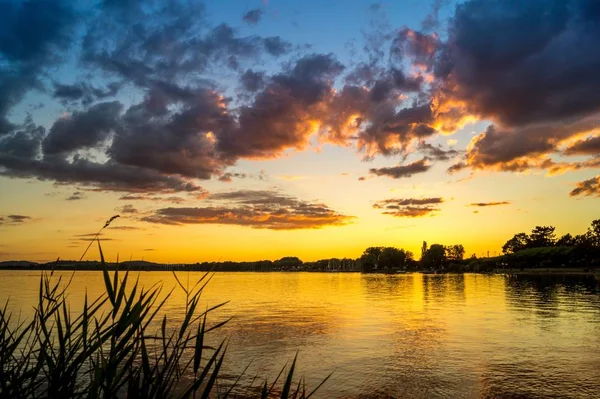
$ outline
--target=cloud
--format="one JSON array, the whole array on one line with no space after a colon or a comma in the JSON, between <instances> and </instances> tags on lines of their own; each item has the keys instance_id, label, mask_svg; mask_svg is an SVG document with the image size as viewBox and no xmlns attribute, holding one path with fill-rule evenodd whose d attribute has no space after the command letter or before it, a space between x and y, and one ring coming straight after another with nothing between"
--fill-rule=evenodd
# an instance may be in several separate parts
<instances>
[{"instance_id":1,"label":"cloud","mask_svg":"<svg viewBox=\"0 0 600 399\"><path fill-rule=\"evenodd\" d=\"M448 172L487 170L517 172L538 169L552 174L597 166L598 136L589 137L600 121L600 80L596 78L600 55L596 49L600 36L598 7L588 0L507 2L500 0L466 0L457 5L443 30L439 26L439 12L448 2L436 0L421 32L404 26L395 30L382 20L365 37L363 58L344 66L333 54L311 54L278 36L245 35L229 25L212 21L200 2L173 0L167 7L141 2L105 0L92 5L67 2L5 2L0 5L0 15L6 16L0 35L0 175L18 178L33 178L97 190L147 193L204 192L197 180L234 178L226 171L242 160L270 159L325 143L355 148L364 159L420 153L430 162L457 159ZM45 92L66 108L62 116L41 126L28 116L24 122L15 120L15 107L32 91ZM425 143L438 134L453 134L468 123L482 120L493 124L472 139L465 153ZM425 169L426 161L376 170L372 173L396 177L411 175L409 167ZM74 64L77 68L74 79L50 79L56 68ZM242 16L245 23L259 23L264 10L255 8ZM133 94L125 105L114 98L124 89ZM583 160L556 160L557 156L592 156ZM282 65L281 70L258 71L266 65Z\"/></svg>"},{"instance_id":2,"label":"cloud","mask_svg":"<svg viewBox=\"0 0 600 399\"><path fill-rule=\"evenodd\" d=\"M78 82L71 84L66 84L55 82L54 83L53 97L61 101L62 105L71 105L80 100L82 105L89 105L97 100L115 96L119 91L122 86L121 82L116 81L107 84L105 88L98 88L83 82Z\"/></svg>"},{"instance_id":3,"label":"cloud","mask_svg":"<svg viewBox=\"0 0 600 399\"><path fill-rule=\"evenodd\" d=\"M165 208L157 209L152 215L142 218L143 221L154 223L173 225L196 224L218 224L246 226L257 229L285 230L306 229L315 229L330 226L341 226L349 223L353 218L334 211L322 203L306 201L271 191L238 190L230 192L212 194L208 200L219 202L216 206L177 208Z\"/></svg>"},{"instance_id":4,"label":"cloud","mask_svg":"<svg viewBox=\"0 0 600 399\"><path fill-rule=\"evenodd\" d=\"M203 6L195 2L173 1L166 7L104 1L92 12L74 12L67 2L58 1L46 3L2 4L0 10L10 21L0 34L0 77L0 173L6 176L54 181L61 184L77 184L101 191L154 192L201 191L192 179L206 179L223 174L223 169L237 162L238 156L216 151L217 132L236 130L234 118L230 115L229 100L215 90L217 85L208 78L217 69L225 68L236 74L243 63L259 62L266 56L282 56L290 51L291 45L278 37L241 36L227 24L209 26L205 19ZM68 58L77 60L87 73L106 78L106 84L51 81L53 97L74 108L55 121L47 131L30 120L21 125L7 119L10 110L32 89L44 90L44 69ZM95 102L116 95L123 86L143 95L143 100L126 108L118 101ZM22 32L23 26L36 26L36 32ZM72 52L61 59L67 49ZM72 29L79 22L77 31Z\"/></svg>"},{"instance_id":5,"label":"cloud","mask_svg":"<svg viewBox=\"0 0 600 399\"><path fill-rule=\"evenodd\" d=\"M149 169L119 164L113 161L109 161L102 163L95 162L75 156L71 161L59 158L35 159L26 159L11 155L0 153L0 175L22 178L36 178L40 180L48 180L63 184L76 184L89 187L94 190L105 191L150 192L160 193L179 192L200 192L204 190L191 181L175 175L166 175Z\"/></svg>"},{"instance_id":6,"label":"cloud","mask_svg":"<svg viewBox=\"0 0 600 399\"><path fill-rule=\"evenodd\" d=\"M74 192L70 195L70 196L65 199L68 201L72 201L85 199L86 197L85 193L78 191Z\"/></svg>"},{"instance_id":7,"label":"cloud","mask_svg":"<svg viewBox=\"0 0 600 399\"><path fill-rule=\"evenodd\" d=\"M394 39L391 52L393 56L400 60L408 58L412 61L412 64L428 69L432 69L436 54L443 44L435 34L430 35L407 28L402 28Z\"/></svg>"},{"instance_id":8,"label":"cloud","mask_svg":"<svg viewBox=\"0 0 600 399\"><path fill-rule=\"evenodd\" d=\"M406 165L401 165L393 167L373 168L369 170L370 173L379 176L387 176L396 179L408 177L411 177L415 174L427 172L432 166L427 162L427 157L422 159Z\"/></svg>"},{"instance_id":9,"label":"cloud","mask_svg":"<svg viewBox=\"0 0 600 399\"><path fill-rule=\"evenodd\" d=\"M379 201L374 204L372 208L382 210L382 214L397 217L421 217L429 215L441 210L435 206L444 202L444 199L440 197L433 197L429 198L418 198L396 199L388 199Z\"/></svg>"},{"instance_id":10,"label":"cloud","mask_svg":"<svg viewBox=\"0 0 600 399\"><path fill-rule=\"evenodd\" d=\"M0 225L19 225L32 220L32 217L23 215L11 214L13 215L9 215L0 217Z\"/></svg>"},{"instance_id":11,"label":"cloud","mask_svg":"<svg viewBox=\"0 0 600 399\"><path fill-rule=\"evenodd\" d=\"M251 25L256 25L260 20L264 12L260 9L252 9L247 12L242 16L242 20L247 23Z\"/></svg>"},{"instance_id":12,"label":"cloud","mask_svg":"<svg viewBox=\"0 0 600 399\"><path fill-rule=\"evenodd\" d=\"M215 91L206 88L194 89L186 89L177 87L163 86L160 90L156 90L141 103L134 105L127 110L119 127L116 135L108 152L113 160L122 164L149 169L167 175L179 175L191 178L208 179L214 174L220 174L223 168L234 163L235 159L220 155L217 151L213 132L228 128L234 124L227 107L227 100ZM178 112L168 112L168 106L179 104Z\"/></svg>"},{"instance_id":13,"label":"cloud","mask_svg":"<svg viewBox=\"0 0 600 399\"><path fill-rule=\"evenodd\" d=\"M130 214L134 214L138 213L138 211L133 205L129 204L125 205L124 205L117 208L115 210L121 213Z\"/></svg>"},{"instance_id":14,"label":"cloud","mask_svg":"<svg viewBox=\"0 0 600 399\"><path fill-rule=\"evenodd\" d=\"M143 230L142 228L133 226L109 226L108 229L117 230L122 230L126 231L135 230Z\"/></svg>"},{"instance_id":15,"label":"cloud","mask_svg":"<svg viewBox=\"0 0 600 399\"><path fill-rule=\"evenodd\" d=\"M598 136L589 137L583 140L579 140L573 143L567 147L564 151L565 154L570 155L600 155L600 135Z\"/></svg>"},{"instance_id":16,"label":"cloud","mask_svg":"<svg viewBox=\"0 0 600 399\"><path fill-rule=\"evenodd\" d=\"M74 236L74 237L81 238L92 237L92 238L97 236L101 236L104 234L102 233L86 233L84 234L79 234Z\"/></svg>"},{"instance_id":17,"label":"cloud","mask_svg":"<svg viewBox=\"0 0 600 399\"><path fill-rule=\"evenodd\" d=\"M248 177L248 174L242 173L241 173L228 172L223 174L223 175L219 177L219 181L226 182L232 182L234 177L235 178L244 179Z\"/></svg>"},{"instance_id":18,"label":"cloud","mask_svg":"<svg viewBox=\"0 0 600 399\"><path fill-rule=\"evenodd\" d=\"M23 158L32 158L37 156L39 152L42 138L44 137L46 130L42 127L37 125L28 117L25 122L20 126L15 126L16 130L11 134L0 136L0 157L4 156L8 157Z\"/></svg>"},{"instance_id":19,"label":"cloud","mask_svg":"<svg viewBox=\"0 0 600 399\"><path fill-rule=\"evenodd\" d=\"M489 126L486 131L472 138L463 160L450 168L454 171L460 170L468 167L474 169L521 172L531 169L549 169L556 167L557 163L551 159L550 155L560 152L560 144L571 137L593 129L600 120L599 116L569 123L567 120L559 125L540 124L527 126L522 128L510 128L506 130L500 130L494 125ZM580 163L579 168L588 166L593 168L593 157L586 162ZM573 154L580 151L576 149L582 145L589 146L580 141L574 144Z\"/></svg>"},{"instance_id":20,"label":"cloud","mask_svg":"<svg viewBox=\"0 0 600 399\"><path fill-rule=\"evenodd\" d=\"M15 124L7 119L13 106L19 103L29 90L41 88L40 78L45 68L55 65L61 61L65 50L68 46L76 20L76 14L70 2L58 1L50 2L0 2L0 15L2 15L2 29L0 33L0 57L2 61L0 65L0 136L10 133L15 129Z\"/></svg>"},{"instance_id":21,"label":"cloud","mask_svg":"<svg viewBox=\"0 0 600 399\"><path fill-rule=\"evenodd\" d=\"M556 3L551 0L537 0L525 3L500 1L472 0L457 6L449 29L450 35L436 66L436 74L446 79L445 83L453 89L452 96L466 103L470 111L510 126L539 122L558 121L568 118L597 112L600 99L598 88L593 78L600 55L592 50L600 34L600 29L597 24L598 11L586 0L575 0ZM502 32L500 41L497 35Z\"/></svg>"},{"instance_id":22,"label":"cloud","mask_svg":"<svg viewBox=\"0 0 600 399\"><path fill-rule=\"evenodd\" d=\"M449 0L434 0L431 11L425 18L422 22L422 27L424 31L428 31L433 30L438 28L440 24L439 18L439 14L442 7L449 4Z\"/></svg>"},{"instance_id":23,"label":"cloud","mask_svg":"<svg viewBox=\"0 0 600 399\"><path fill-rule=\"evenodd\" d=\"M137 193L133 194L126 194L121 196L118 200L129 201L148 201L159 202L182 203L187 199L179 196L156 196L151 194L143 193ZM208 191L200 190L202 191L190 192L189 194L193 195L197 199L203 199L208 195Z\"/></svg>"},{"instance_id":24,"label":"cloud","mask_svg":"<svg viewBox=\"0 0 600 399\"><path fill-rule=\"evenodd\" d=\"M71 115L64 116L55 122L42 142L43 152L48 155L57 154L69 153L82 148L92 148L105 141L116 126L119 115L123 107L121 103L117 101L95 104L85 111L81 112L76 112Z\"/></svg>"},{"instance_id":25,"label":"cloud","mask_svg":"<svg viewBox=\"0 0 600 399\"><path fill-rule=\"evenodd\" d=\"M483 202L473 203L469 204L469 206L476 207L485 207L494 206L509 205L512 203L509 201L498 201L496 202Z\"/></svg>"},{"instance_id":26,"label":"cloud","mask_svg":"<svg viewBox=\"0 0 600 399\"><path fill-rule=\"evenodd\" d=\"M444 150L440 145L436 146L425 142L420 142L417 147L418 150L426 155L427 158L431 160L442 161L447 161L456 157L461 153L453 149Z\"/></svg>"},{"instance_id":27,"label":"cloud","mask_svg":"<svg viewBox=\"0 0 600 399\"><path fill-rule=\"evenodd\" d=\"M584 196L593 196L600 197L600 176L596 176L578 183L577 182L576 188L570 192L570 196L574 197L583 195Z\"/></svg>"},{"instance_id":28,"label":"cloud","mask_svg":"<svg viewBox=\"0 0 600 399\"><path fill-rule=\"evenodd\" d=\"M299 59L289 71L272 76L264 89L257 93L250 105L241 107L235 128L222 130L218 137L217 149L230 156L257 159L273 158L281 155L283 151L290 148L300 150L308 146L310 136L318 131L318 121L324 117L328 101L334 93L331 80L342 72L344 68L332 55L312 54Z\"/></svg>"},{"instance_id":29,"label":"cloud","mask_svg":"<svg viewBox=\"0 0 600 399\"><path fill-rule=\"evenodd\" d=\"M244 89L248 92L254 93L264 88L265 84L265 74L262 72L253 71L252 69L248 69L247 71L243 73L240 77L240 81Z\"/></svg>"},{"instance_id":30,"label":"cloud","mask_svg":"<svg viewBox=\"0 0 600 399\"><path fill-rule=\"evenodd\" d=\"M600 38L600 30L598 8L586 0L555 2L551 0L538 0L527 2L515 2L471 0L458 5L448 27L448 40L438 49L434 64L434 97L439 107L445 108L456 118L469 116L479 119L493 120L494 124L472 140L465 160L454 166L451 170L468 168L507 171L524 171L530 169L548 169L554 166L549 156L561 154L560 142L596 127L600 111L600 85L595 77L600 56L593 48ZM580 142L564 152L569 155L597 154L594 150L595 141Z\"/></svg>"}]
</instances>

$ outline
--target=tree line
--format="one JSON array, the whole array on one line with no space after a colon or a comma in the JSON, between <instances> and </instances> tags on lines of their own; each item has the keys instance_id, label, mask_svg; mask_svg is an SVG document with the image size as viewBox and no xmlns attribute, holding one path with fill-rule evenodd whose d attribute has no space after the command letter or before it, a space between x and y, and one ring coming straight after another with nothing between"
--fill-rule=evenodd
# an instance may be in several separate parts
<instances>
[{"instance_id":1,"label":"tree line","mask_svg":"<svg viewBox=\"0 0 600 399\"><path fill-rule=\"evenodd\" d=\"M390 273L402 271L447 272L483 272L501 269L548 268L555 268L559 267L592 269L600 266L600 218L593 221L584 234L575 235L567 234L557 238L554 226L536 226L529 234L522 232L516 234L505 243L502 248L503 254L495 257L477 258L473 255L465 260L465 249L462 244L444 245L436 243L429 246L423 241L420 259L416 260L413 252L400 248L379 246L366 248L359 258L331 258L308 262L304 262L297 257L289 256L274 261L266 260L243 262L224 261L174 265L137 261L114 263L107 263L108 269L149 270L229 271L265 272L270 271L361 271L367 273L379 272ZM0 269L45 269L68 270L97 270L99 262L57 261L44 264L37 264L33 262L0 262Z\"/></svg>"},{"instance_id":2,"label":"tree line","mask_svg":"<svg viewBox=\"0 0 600 399\"><path fill-rule=\"evenodd\" d=\"M517 233L504 244L502 248L503 255L491 257L477 258L474 254L466 260L464 246L460 244L446 246L441 244L432 244L429 248L424 241L421 253L421 257L418 261L414 259L412 252L402 249L391 247L370 247L365 250L360 258L363 272L427 271L444 272L483 272L502 269L549 268L572 268L577 267L586 270L593 269L600 266L600 218L593 221L584 234L575 235L567 234L557 238L554 226L537 226L529 233Z\"/></svg>"},{"instance_id":3,"label":"tree line","mask_svg":"<svg viewBox=\"0 0 600 399\"><path fill-rule=\"evenodd\" d=\"M502 250L504 254L512 254L526 249L535 248L560 247L586 247L591 248L596 247L600 247L600 218L593 221L585 233L573 236L569 232L557 239L555 233L555 226L536 226L531 232L531 234L521 233L516 234L503 245Z\"/></svg>"},{"instance_id":4,"label":"tree line","mask_svg":"<svg viewBox=\"0 0 600 399\"><path fill-rule=\"evenodd\" d=\"M416 261L412 252L410 251L393 247L370 247L365 250L360 258L363 272L383 272L406 271L429 270L441 270L450 262L461 262L464 258L465 250L462 244L458 244L446 246L439 244L433 244L428 247L424 241L420 260Z\"/></svg>"}]
</instances>

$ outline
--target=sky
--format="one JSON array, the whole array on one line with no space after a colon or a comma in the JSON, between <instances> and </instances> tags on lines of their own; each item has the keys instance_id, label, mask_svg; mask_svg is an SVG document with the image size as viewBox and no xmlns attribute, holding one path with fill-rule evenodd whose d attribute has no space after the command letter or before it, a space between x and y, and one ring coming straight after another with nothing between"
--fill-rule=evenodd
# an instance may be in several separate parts
<instances>
[{"instance_id":1,"label":"sky","mask_svg":"<svg viewBox=\"0 0 600 399\"><path fill-rule=\"evenodd\" d=\"M395 246L419 254L422 243L463 244L468 255L495 255L512 235L540 225L556 225L556 234L583 233L600 210L600 77L600 3L593 0L341 1L238 0L218 1L98 0L89 2L0 0L0 260L78 259L94 235L112 215L121 215L100 235L105 256L173 263L230 260L255 260L297 256L306 261L335 257L358 257L367 246ZM93 249L85 259L99 257Z\"/></svg>"}]
</instances>

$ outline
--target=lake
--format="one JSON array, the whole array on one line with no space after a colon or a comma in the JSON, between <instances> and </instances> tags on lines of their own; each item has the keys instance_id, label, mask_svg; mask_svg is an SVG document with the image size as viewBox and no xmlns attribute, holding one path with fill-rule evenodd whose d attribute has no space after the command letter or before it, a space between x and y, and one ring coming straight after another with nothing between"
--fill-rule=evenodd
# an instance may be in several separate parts
<instances>
[{"instance_id":1,"label":"lake","mask_svg":"<svg viewBox=\"0 0 600 399\"><path fill-rule=\"evenodd\" d=\"M309 389L333 371L332 377L318 392L317 397L371 398L382 397L407 398L600 398L600 285L592 276L539 276L535 277L469 274L461 275L363 275L356 273L216 273L203 295L204 306L231 301L210 318L215 323L228 317L235 316L213 339L229 338L224 384L251 363L242 382L247 384L257 375L272 381L284 364L298 352L298 372L306 377ZM38 298L39 271L0 271L0 301L10 298L10 307L29 315ZM69 293L72 313L81 307L85 290L92 296L100 295L104 287L101 272L76 272ZM168 290L176 285L171 272L139 272L140 283L145 287L161 281ZM183 318L184 294L176 290L165 309L170 318L177 320ZM182 281L195 281L202 273L178 273Z\"/></svg>"}]
</instances>

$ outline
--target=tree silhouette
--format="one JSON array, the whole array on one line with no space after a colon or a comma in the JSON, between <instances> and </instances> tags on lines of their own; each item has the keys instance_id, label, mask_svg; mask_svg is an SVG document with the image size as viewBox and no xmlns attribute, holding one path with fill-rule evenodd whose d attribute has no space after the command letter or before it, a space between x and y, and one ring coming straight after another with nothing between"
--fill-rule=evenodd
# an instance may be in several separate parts
<instances>
[{"instance_id":1,"label":"tree silhouette","mask_svg":"<svg viewBox=\"0 0 600 399\"><path fill-rule=\"evenodd\" d=\"M561 237L556 241L556 246L574 246L576 243L576 238L571 235L572 234L567 233Z\"/></svg>"},{"instance_id":2,"label":"tree silhouette","mask_svg":"<svg viewBox=\"0 0 600 399\"><path fill-rule=\"evenodd\" d=\"M554 232L556 227L550 226L536 226L532 231L529 237L527 247L531 248L544 247L549 247L553 246L556 240Z\"/></svg>"},{"instance_id":3,"label":"tree silhouette","mask_svg":"<svg viewBox=\"0 0 600 399\"><path fill-rule=\"evenodd\" d=\"M529 241L529 236L525 233L517 233L503 245L502 249L503 253L508 254L514 253L527 248Z\"/></svg>"},{"instance_id":4,"label":"tree silhouette","mask_svg":"<svg viewBox=\"0 0 600 399\"><path fill-rule=\"evenodd\" d=\"M586 237L590 245L596 247L600 247L600 219L599 219L592 221L591 225L588 229L586 235Z\"/></svg>"},{"instance_id":5,"label":"tree silhouette","mask_svg":"<svg viewBox=\"0 0 600 399\"><path fill-rule=\"evenodd\" d=\"M427 250L421 259L421 263L424 268L433 269L437 270L441 268L445 264L446 260L446 251L444 246L440 244L432 244Z\"/></svg>"},{"instance_id":6,"label":"tree silhouette","mask_svg":"<svg viewBox=\"0 0 600 399\"><path fill-rule=\"evenodd\" d=\"M458 244L456 245L447 246L446 249L446 253L448 260L455 261L459 261L463 260L465 252L465 250L462 244Z\"/></svg>"},{"instance_id":7,"label":"tree silhouette","mask_svg":"<svg viewBox=\"0 0 600 399\"><path fill-rule=\"evenodd\" d=\"M379 268L386 270L398 269L399 268L404 270L406 269L408 260L412 258L412 254L408 251L392 247L385 247L382 251L379 257Z\"/></svg>"}]
</instances>

